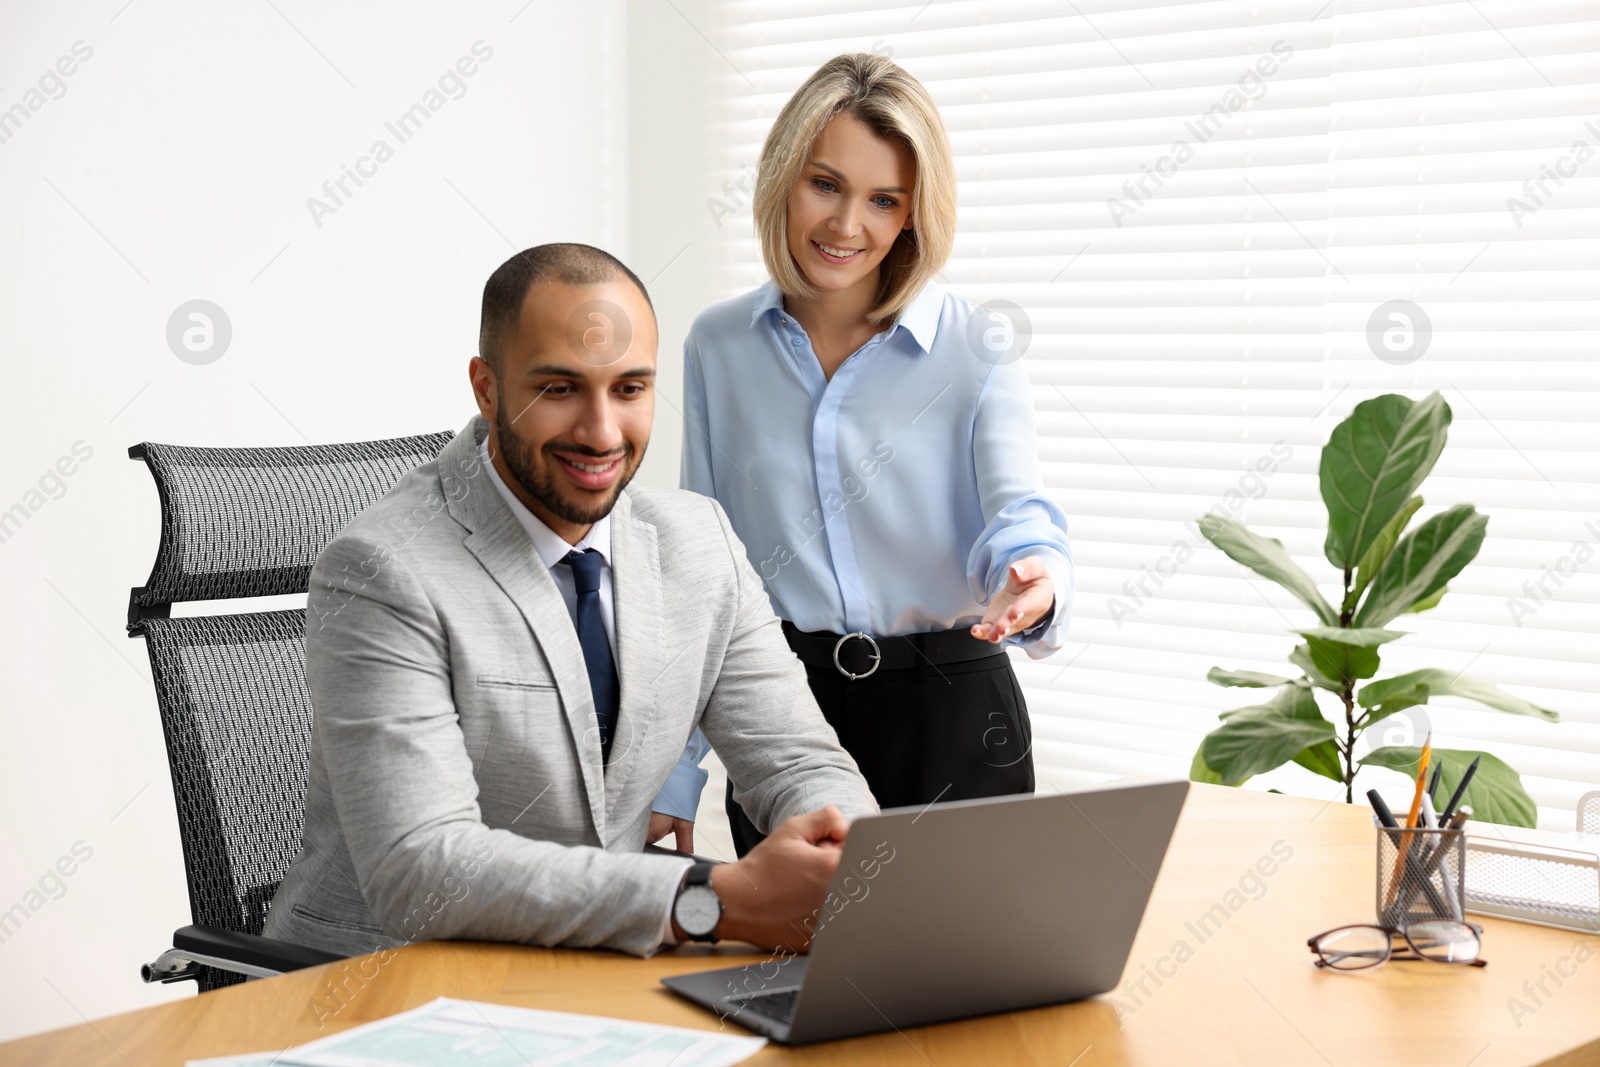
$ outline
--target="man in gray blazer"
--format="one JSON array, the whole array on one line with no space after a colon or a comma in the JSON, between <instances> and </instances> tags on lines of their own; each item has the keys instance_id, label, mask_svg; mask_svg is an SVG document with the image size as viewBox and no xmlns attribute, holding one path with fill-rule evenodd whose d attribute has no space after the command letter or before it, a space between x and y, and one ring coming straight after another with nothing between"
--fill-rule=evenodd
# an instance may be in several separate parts
<instances>
[{"instance_id":1,"label":"man in gray blazer","mask_svg":"<svg viewBox=\"0 0 1600 1067\"><path fill-rule=\"evenodd\" d=\"M351 956L435 937L611 948L642 955L685 937L725 937L799 951L807 941L852 818L878 809L863 779L820 712L744 551L715 501L676 489L626 488L649 443L658 334L644 285L618 261L586 245L545 245L518 254L496 271L485 288L480 351L469 372L481 416L348 525L317 558L309 590L306 676L315 710L303 845L271 904L266 935ZM735 797L771 837L739 862L691 870L691 859L642 853L654 799L698 726L742 788Z\"/></svg>"}]
</instances>

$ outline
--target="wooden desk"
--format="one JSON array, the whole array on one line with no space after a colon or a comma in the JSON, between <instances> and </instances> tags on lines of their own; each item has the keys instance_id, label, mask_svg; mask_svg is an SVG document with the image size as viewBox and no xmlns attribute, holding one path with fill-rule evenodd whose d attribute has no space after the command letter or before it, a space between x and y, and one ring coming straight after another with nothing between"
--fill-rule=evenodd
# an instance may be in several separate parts
<instances>
[{"instance_id":1,"label":"wooden desk","mask_svg":"<svg viewBox=\"0 0 1600 1067\"><path fill-rule=\"evenodd\" d=\"M762 1062L913 1064L1161 1065L1188 1064L1494 1067L1501 1064L1600 1064L1600 938L1483 917L1487 969L1394 961L1367 975L1332 975L1313 968L1305 938L1335 925L1373 920L1374 838L1367 809L1195 784L1118 993L1086 1002L793 1049L770 1046L757 1057ZM372 956L295 973L0 1045L2 1064L132 1067L241 1052L275 1050L413 1007L441 995L711 1029L718 1019L666 992L659 977L761 959L727 946L692 946L643 961L610 953L444 942L408 946L377 969Z\"/></svg>"}]
</instances>

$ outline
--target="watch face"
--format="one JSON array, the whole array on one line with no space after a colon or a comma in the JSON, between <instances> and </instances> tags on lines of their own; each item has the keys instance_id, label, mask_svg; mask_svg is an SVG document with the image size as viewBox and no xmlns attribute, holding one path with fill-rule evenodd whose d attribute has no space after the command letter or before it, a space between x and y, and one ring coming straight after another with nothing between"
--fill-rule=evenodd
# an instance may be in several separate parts
<instances>
[{"instance_id":1,"label":"watch face","mask_svg":"<svg viewBox=\"0 0 1600 1067\"><path fill-rule=\"evenodd\" d=\"M712 933L721 917L721 907L719 899L708 885L692 885L685 888L677 899L674 910L674 917L682 929L691 936L702 936Z\"/></svg>"}]
</instances>

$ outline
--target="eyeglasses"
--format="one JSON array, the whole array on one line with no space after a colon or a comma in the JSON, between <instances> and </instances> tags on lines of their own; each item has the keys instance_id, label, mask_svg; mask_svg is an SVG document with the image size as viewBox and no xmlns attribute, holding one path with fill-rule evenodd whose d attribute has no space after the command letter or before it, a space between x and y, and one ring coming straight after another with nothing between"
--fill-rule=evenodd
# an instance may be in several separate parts
<instances>
[{"instance_id":1,"label":"eyeglasses","mask_svg":"<svg viewBox=\"0 0 1600 1067\"><path fill-rule=\"evenodd\" d=\"M1309 939L1308 945L1317 958L1315 966L1344 972L1378 967L1392 958L1400 960L1414 959L1482 967L1488 962L1480 957L1482 926L1452 919L1429 919L1396 928L1367 924L1356 924L1335 928ZM1410 950L1396 953L1393 949L1394 935L1401 936Z\"/></svg>"}]
</instances>

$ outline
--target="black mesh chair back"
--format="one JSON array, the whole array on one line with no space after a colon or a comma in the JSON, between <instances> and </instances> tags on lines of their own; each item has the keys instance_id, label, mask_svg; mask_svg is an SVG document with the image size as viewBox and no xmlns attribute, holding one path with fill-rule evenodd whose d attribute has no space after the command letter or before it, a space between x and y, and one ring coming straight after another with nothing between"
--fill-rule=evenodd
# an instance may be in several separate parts
<instances>
[{"instance_id":1,"label":"black mesh chair back","mask_svg":"<svg viewBox=\"0 0 1600 1067\"><path fill-rule=\"evenodd\" d=\"M301 841L312 716L304 675L305 609L170 618L171 603L305 593L316 555L352 517L386 493L407 471L437 456L452 434L444 433L393 440L328 446L222 449L140 444L129 455L146 461L158 487L163 530L155 567L145 585L131 590L129 632L146 638L169 759L193 921L195 925L259 936L267 908ZM242 975L204 966L194 968L202 991L244 980Z\"/></svg>"}]
</instances>

